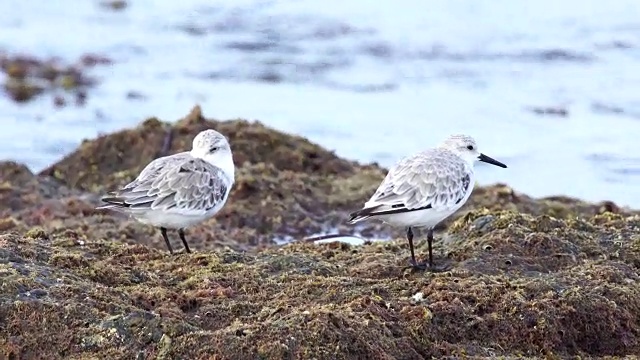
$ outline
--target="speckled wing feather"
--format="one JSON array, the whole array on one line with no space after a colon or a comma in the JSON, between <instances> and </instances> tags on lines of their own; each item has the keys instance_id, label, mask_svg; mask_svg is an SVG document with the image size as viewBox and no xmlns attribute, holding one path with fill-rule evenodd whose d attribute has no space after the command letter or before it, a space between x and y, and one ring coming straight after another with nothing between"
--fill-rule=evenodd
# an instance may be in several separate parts
<instances>
[{"instance_id":1,"label":"speckled wing feather","mask_svg":"<svg viewBox=\"0 0 640 360\"><path fill-rule=\"evenodd\" d=\"M205 212L217 206L224 198L229 185L229 180L221 169L201 159L191 157L188 153L180 154L180 156L161 158L149 164L141 173L139 177L119 190L104 198L103 201L129 211L144 210L184 211Z\"/></svg>"},{"instance_id":2,"label":"speckled wing feather","mask_svg":"<svg viewBox=\"0 0 640 360\"><path fill-rule=\"evenodd\" d=\"M172 155L162 157L155 159L145 166L136 179L123 187L123 189L126 189L142 182L146 181L147 178L156 178L162 171L180 165L194 158L187 150L187 152L183 152Z\"/></svg>"},{"instance_id":3,"label":"speckled wing feather","mask_svg":"<svg viewBox=\"0 0 640 360\"><path fill-rule=\"evenodd\" d=\"M456 206L464 197L470 185L471 177L466 169L464 161L449 152L438 149L431 149L419 154L405 158L391 169L372 197L365 204L363 209L351 214L351 220L358 217L397 213L430 208L444 210Z\"/></svg>"}]
</instances>

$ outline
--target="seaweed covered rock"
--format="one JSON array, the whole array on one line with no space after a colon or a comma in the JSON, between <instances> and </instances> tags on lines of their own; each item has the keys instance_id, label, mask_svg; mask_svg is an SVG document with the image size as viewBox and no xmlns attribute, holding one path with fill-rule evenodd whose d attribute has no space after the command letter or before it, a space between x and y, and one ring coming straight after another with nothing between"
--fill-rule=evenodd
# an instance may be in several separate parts
<instances>
[{"instance_id":1,"label":"seaweed covered rock","mask_svg":"<svg viewBox=\"0 0 640 360\"><path fill-rule=\"evenodd\" d=\"M73 95L77 104L82 106L87 96L87 90L95 85L97 80L87 74L90 68L99 65L110 65L113 61L98 54L86 54L81 57L73 64L62 64L59 58L40 59L30 55L18 54L7 54L3 52L0 56L0 70L3 74L3 84L4 94L16 102L28 102L45 93L58 94L53 97L55 106L64 106L68 100L63 96L65 93Z\"/></svg>"},{"instance_id":2,"label":"seaweed covered rock","mask_svg":"<svg viewBox=\"0 0 640 360\"><path fill-rule=\"evenodd\" d=\"M147 163L163 153L162 149L166 146L167 153L175 153L190 150L193 138L201 131L210 128L217 130L229 138L236 165L241 168L247 164L270 163L279 171L302 172L321 176L334 175L353 175L356 164L338 157L333 153L301 137L280 132L265 126L258 122L249 122L245 120L219 121L205 119L198 105L187 116L174 124L164 123L155 118L148 119L136 128L102 136L97 139L83 142L79 149L40 173L52 176L72 187L94 192L113 188L131 181Z\"/></svg>"},{"instance_id":3,"label":"seaweed covered rock","mask_svg":"<svg viewBox=\"0 0 640 360\"><path fill-rule=\"evenodd\" d=\"M0 231L27 229L31 226L46 223L57 217L49 211L54 208L66 208L66 201L71 198L82 199L87 199L92 196L76 189L70 189L54 179L50 177L34 175L26 166L10 161L0 162Z\"/></svg>"},{"instance_id":4,"label":"seaweed covered rock","mask_svg":"<svg viewBox=\"0 0 640 360\"><path fill-rule=\"evenodd\" d=\"M536 215L541 215L545 214L551 216L561 219L570 219L580 216L582 217L605 213L616 213L627 215L640 214L640 211L627 208L622 208L610 201L602 201L598 203L590 203L578 199L565 196L550 196L536 199L516 191L512 188L505 184L493 184L495 185L484 187L477 187L470 198L465 207L466 209L485 208L492 210L509 210L521 213Z\"/></svg>"},{"instance_id":5,"label":"seaweed covered rock","mask_svg":"<svg viewBox=\"0 0 640 360\"><path fill-rule=\"evenodd\" d=\"M593 204L565 197L531 198L503 184L476 188L467 205L439 228L435 244L435 260L448 270L440 273L414 272L408 266L409 251L401 232L374 223L355 227L345 227L346 213L363 205L387 171L375 164L363 165L340 158L305 139L269 129L258 122L206 120L198 107L174 125L150 118L137 127L85 141L78 150L37 175L15 162L0 162L0 358L63 358L384 359L404 359L517 356L544 357L623 355L640 353L640 213L608 202ZM95 210L100 194L130 181L149 161L160 155L189 149L193 137L204 128L214 128L229 136L237 168L236 182L227 206L216 217L187 231L194 253L169 255L156 229L110 212ZM335 230L397 239L354 247L340 243L318 244L299 242L277 246L277 239L299 240L305 234ZM419 235L415 246L420 258L426 253L426 244Z\"/></svg>"},{"instance_id":6,"label":"seaweed covered rock","mask_svg":"<svg viewBox=\"0 0 640 360\"><path fill-rule=\"evenodd\" d=\"M229 137L237 168L236 179L229 201L221 213L201 227L190 229L195 248L217 247L222 243L233 246L233 242L219 240L231 235L237 244L236 249L275 243L275 239L308 235L327 229L343 226L347 212L360 204L367 194L383 176L383 169L373 165L361 165L339 158L333 153L301 137L286 134L266 127L258 122L251 123L245 120L219 121L204 119L198 106L188 116L174 124L162 123L155 118L146 120L137 128L103 136L83 143L78 150L41 172L40 176L51 177L71 188L97 194L114 189L131 181L148 162L165 153L173 153L189 150L195 134L207 128L214 128ZM124 220L112 214L103 212L100 219L85 224L101 223L104 218ZM146 243L163 246L156 235ZM144 233L153 231L130 221L132 228L145 228ZM136 241L146 241L137 236Z\"/></svg>"},{"instance_id":7,"label":"seaweed covered rock","mask_svg":"<svg viewBox=\"0 0 640 360\"><path fill-rule=\"evenodd\" d=\"M296 243L247 254L226 250L172 256L153 248L78 237L73 232L55 233L35 228L23 234L11 232L0 235L0 313L4 326L0 327L0 355L6 358L102 358L347 359L404 359L517 356L550 357L628 355L640 353L640 217L608 213L584 219L562 220L545 215L534 216L507 211L493 212L481 208L456 220L436 248L436 261L448 263L450 270L442 273L416 272L407 267L408 250L403 239L354 247L340 243L322 244ZM418 251L426 251L422 241Z\"/></svg>"},{"instance_id":8,"label":"seaweed covered rock","mask_svg":"<svg viewBox=\"0 0 640 360\"><path fill-rule=\"evenodd\" d=\"M108 212L94 212L90 209L96 205L98 194L115 188L131 181L148 162L160 155L188 150L195 135L203 129L214 128L229 137L237 169L236 181L226 206L216 217L199 226L188 230L190 241L196 250L229 246L238 250L264 247L275 244L276 240L298 238L320 232L337 231L344 233L358 232L366 236L388 238L401 236L402 230L389 228L377 222L369 222L353 227L345 225L348 213L362 206L384 177L386 170L374 164L364 165L342 159L302 137L287 134L267 127L260 123L241 120L219 121L206 119L197 105L187 116L174 124L162 122L155 118L148 119L136 128L117 132L86 141L77 150L39 174L39 179L53 179L69 188L94 194L81 200L71 201L72 208L63 207L55 211L48 211L48 220L64 218L64 227L83 234L90 227L92 235L107 239L164 247L162 240L151 228ZM579 215L590 216L607 210L630 214L629 210L597 204L588 204L575 199L554 198L536 199L518 193L507 186L499 184L476 189L466 206L437 230L443 230L456 218L475 208L488 208L492 210L515 210L536 215L546 214L565 219ZM46 221L27 224L49 226ZM18 217L34 218L33 214L23 214ZM72 215L79 212L85 216L79 218Z\"/></svg>"}]
</instances>

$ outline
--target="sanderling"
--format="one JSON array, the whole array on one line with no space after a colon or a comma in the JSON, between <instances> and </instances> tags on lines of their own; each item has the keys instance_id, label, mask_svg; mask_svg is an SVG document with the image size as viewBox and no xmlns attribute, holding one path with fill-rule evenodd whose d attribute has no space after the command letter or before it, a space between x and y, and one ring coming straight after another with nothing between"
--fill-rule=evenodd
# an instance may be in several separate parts
<instances>
[{"instance_id":1,"label":"sanderling","mask_svg":"<svg viewBox=\"0 0 640 360\"><path fill-rule=\"evenodd\" d=\"M434 227L463 206L468 199L474 187L474 163L480 160L506 169L506 165L479 152L475 141L472 137L464 135L452 135L438 146L402 159L390 170L376 191L361 209L350 214L349 224L354 224L365 219L376 218L393 226L405 227L411 253L411 264L414 268L426 269L425 264L416 262L413 244L413 227L426 227L428 232L429 267L433 268L432 244Z\"/></svg>"},{"instance_id":2,"label":"sanderling","mask_svg":"<svg viewBox=\"0 0 640 360\"><path fill-rule=\"evenodd\" d=\"M96 209L111 209L125 213L143 223L159 227L170 253L174 253L167 236L167 229L177 229L187 254L191 252L184 235L184 229L213 216L225 205L235 178L234 165L231 149L228 140L217 131L209 129L199 133L193 140L192 150L158 158L149 163L134 180L122 188L103 197L102 201L108 204Z\"/></svg>"}]
</instances>

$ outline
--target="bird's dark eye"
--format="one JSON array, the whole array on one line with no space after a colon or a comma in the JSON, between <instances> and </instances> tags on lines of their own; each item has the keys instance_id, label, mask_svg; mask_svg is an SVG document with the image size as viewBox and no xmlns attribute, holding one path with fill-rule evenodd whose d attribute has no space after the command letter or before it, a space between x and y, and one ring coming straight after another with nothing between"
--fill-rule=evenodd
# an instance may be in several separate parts
<instances>
[{"instance_id":1,"label":"bird's dark eye","mask_svg":"<svg viewBox=\"0 0 640 360\"><path fill-rule=\"evenodd\" d=\"M220 149L218 148L220 147L212 147L210 150L210 152L214 152Z\"/></svg>"},{"instance_id":2,"label":"bird's dark eye","mask_svg":"<svg viewBox=\"0 0 640 360\"><path fill-rule=\"evenodd\" d=\"M468 145L467 148L469 150L474 150L474 147L472 145Z\"/></svg>"}]
</instances>

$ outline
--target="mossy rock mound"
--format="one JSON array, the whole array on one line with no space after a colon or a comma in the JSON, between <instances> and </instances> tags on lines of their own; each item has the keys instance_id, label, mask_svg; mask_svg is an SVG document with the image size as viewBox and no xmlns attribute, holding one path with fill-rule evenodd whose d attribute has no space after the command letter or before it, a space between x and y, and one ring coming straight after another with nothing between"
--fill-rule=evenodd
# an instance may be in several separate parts
<instances>
[{"instance_id":1,"label":"mossy rock mound","mask_svg":"<svg viewBox=\"0 0 640 360\"><path fill-rule=\"evenodd\" d=\"M173 124L165 123L155 118L148 119L136 128L102 136L92 140L84 141L80 148L60 161L40 173L51 176L71 187L93 192L109 190L133 180L144 166L160 155L170 133L168 154L191 150L192 139L201 131L210 128L219 131L229 139L237 168L248 164L270 163L279 171L303 172L312 175L340 175L345 176L353 174L355 163L343 159L302 137L288 134L269 128L260 123L243 120L218 121L205 119L198 105L186 117Z\"/></svg>"},{"instance_id":2,"label":"mossy rock mound","mask_svg":"<svg viewBox=\"0 0 640 360\"><path fill-rule=\"evenodd\" d=\"M376 165L361 165L340 158L305 139L270 129L257 122L205 120L198 107L174 126L151 118L138 127L84 142L79 149L37 176L15 162L0 162L0 332L0 358L62 358L387 359L531 357L618 356L640 353L640 215L609 202L593 204L566 197L532 198L501 184L477 188L466 206L440 227L435 242L435 261L445 272L415 272L407 268L409 252L401 230L393 230L375 223L359 228L345 226L346 213L363 205L387 172ZM188 149L194 136L203 128L214 128L229 136L237 167L236 183L227 206L216 217L186 232L194 253L169 255L156 229L109 212L95 210L100 194L130 181L150 161L157 156L171 133L170 154ZM357 247L338 243L319 245L299 242L277 247L274 238L294 238L337 227L338 231L392 236L397 239ZM415 247L421 259L427 253L425 238L418 233Z\"/></svg>"},{"instance_id":3,"label":"mossy rock mound","mask_svg":"<svg viewBox=\"0 0 640 360\"><path fill-rule=\"evenodd\" d=\"M82 192L75 189L69 189L61 183L52 178L46 177L36 177L25 165L10 161L0 162L0 205L0 213L8 214L29 207L35 206L44 201L51 199L57 199L64 197L75 195L79 196Z\"/></svg>"},{"instance_id":4,"label":"mossy rock mound","mask_svg":"<svg viewBox=\"0 0 640 360\"><path fill-rule=\"evenodd\" d=\"M42 177L51 177L68 187L97 194L112 190L131 181L147 163L160 155L160 151L171 139L168 154L190 149L192 140L198 132L208 128L216 129L229 138L236 163L236 180L229 200L222 212L201 227L190 229L195 237L191 242L196 249L216 247L222 243L231 244L228 238L233 236L241 246L259 246L274 243L274 239L304 236L344 225L347 213L360 206L384 175L383 170L375 165L364 166L337 157L333 152L326 150L302 137L291 135L266 127L260 123L241 120L219 121L205 119L197 106L185 118L172 125L153 118L145 121L135 129L125 130L86 141L77 150L39 174ZM146 243L164 247L160 236L152 236ZM105 217L121 218L115 214L102 212ZM144 230L144 236L134 236L137 241L153 230Z\"/></svg>"},{"instance_id":5,"label":"mossy rock mound","mask_svg":"<svg viewBox=\"0 0 640 360\"><path fill-rule=\"evenodd\" d=\"M219 121L204 118L197 105L186 117L174 124L165 123L153 118L144 121L136 128L117 132L86 141L75 151L35 176L25 166L11 162L0 163L0 230L25 231L34 226L42 226L45 230L57 233L72 232L84 237L130 243L141 243L164 249L164 242L155 229L109 211L95 211L100 195L132 180L147 163L159 155L168 144L168 154L188 150L195 135L205 128L214 128L229 137L237 166L235 183L228 203L218 215L200 225L187 230L188 241L194 250L228 247L238 250L258 249L276 244L276 240L296 239L320 232L360 233L367 237L401 237L404 229L394 229L374 221L352 226L345 225L349 212L359 208L373 193L387 170L374 164L364 165L342 159L302 137L287 134L267 127L260 123L241 120ZM546 214L561 219L589 216L605 212L632 214L632 210L619 208L611 203L591 204L575 199L556 197L537 199L519 193L502 183L491 186L477 187L467 204L436 230L443 231L456 219L477 208L487 208L493 211L509 210L536 215Z\"/></svg>"},{"instance_id":6,"label":"mossy rock mound","mask_svg":"<svg viewBox=\"0 0 640 360\"><path fill-rule=\"evenodd\" d=\"M539 198L533 198L517 191L505 184L493 184L495 185L484 187L477 187L467 203L464 209L486 208L494 211L507 210L528 214L537 215L541 215L545 214L560 219L571 219L577 217L590 217L598 214L609 213L614 213L626 215L631 215L640 214L640 211L631 209L626 207L621 207L610 201L603 201L596 203L591 203L575 198L564 196L550 196Z\"/></svg>"},{"instance_id":7,"label":"mossy rock mound","mask_svg":"<svg viewBox=\"0 0 640 360\"><path fill-rule=\"evenodd\" d=\"M0 355L5 358L94 358L355 359L404 359L519 356L556 358L629 355L640 353L640 217L607 213L583 220L564 221L546 215L536 216L479 209L457 220L436 246L436 261L450 270L438 273L414 272L406 267L409 255L405 240L379 242L357 247L339 243L323 244L296 243L251 254L226 250L174 255L141 245L131 245L80 237L71 232L53 233L36 227L25 233L0 234L0 313L4 326L0 327ZM417 248L422 256L427 248L422 240Z\"/></svg>"},{"instance_id":8,"label":"mossy rock mound","mask_svg":"<svg viewBox=\"0 0 640 360\"><path fill-rule=\"evenodd\" d=\"M170 144L168 154L190 149L193 137L203 129L212 128L224 133L230 140L237 169L236 183L226 206L217 216L202 225L189 230L195 249L215 248L223 244L240 249L273 244L275 239L298 238L316 233L336 230L342 233L352 233L356 230L366 236L397 237L403 231L389 228L377 222L369 222L355 228L345 224L348 212L358 209L373 193L387 170L374 164L364 165L342 159L302 137L287 134L267 127L260 123L243 120L219 121L205 118L197 105L187 116L174 124L164 123L155 118L148 119L135 128L121 131L85 141L77 150L39 174L38 179L52 178L66 187L95 194L84 198L83 214L94 216L85 208L97 205L97 195L116 188L132 180L147 163L161 154L162 148ZM505 184L477 188L465 207L438 227L442 230L458 217L475 208L488 208L494 210L512 210L537 215L544 214L567 219L578 215L589 216L607 211L613 211L628 214L630 210L598 204L588 204L575 199L563 199L551 198L539 200L517 193ZM81 227L102 227L104 223L116 221L125 224L127 228L105 234L111 238L115 235L128 243L141 242L163 247L163 241L150 228L121 218L114 214L102 212L100 217L83 221Z\"/></svg>"}]
</instances>

